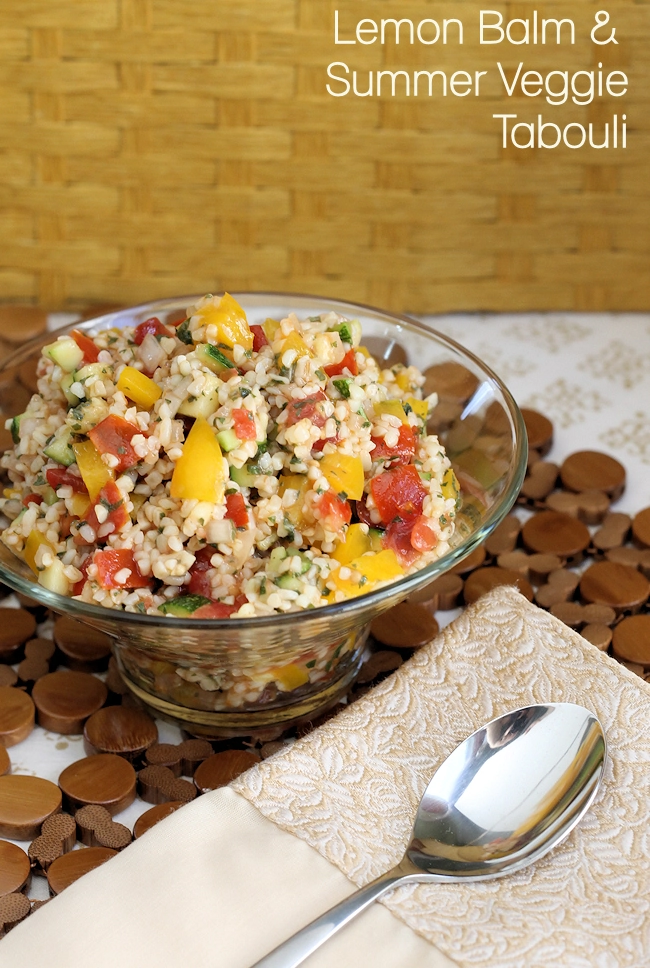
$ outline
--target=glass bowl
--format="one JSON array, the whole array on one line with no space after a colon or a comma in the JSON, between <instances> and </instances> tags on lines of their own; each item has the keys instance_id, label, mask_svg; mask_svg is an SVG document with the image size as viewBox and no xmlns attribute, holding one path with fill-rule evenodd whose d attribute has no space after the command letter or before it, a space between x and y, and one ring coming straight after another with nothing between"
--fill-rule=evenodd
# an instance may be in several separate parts
<instances>
[{"instance_id":1,"label":"glass bowl","mask_svg":"<svg viewBox=\"0 0 650 968\"><path fill-rule=\"evenodd\" d=\"M435 563L377 590L340 603L306 611L242 619L183 619L118 611L60 596L36 583L29 568L0 543L0 578L9 586L48 607L110 634L114 641L114 650L123 676L132 693L157 716L174 721L194 735L220 739L310 719L335 704L346 693L359 670L370 621L450 569L482 543L513 505L523 480L527 456L526 434L521 414L505 386L484 363L450 339L412 319L360 305L320 297L277 293L233 293L253 324L295 312L300 318L331 310L362 322L364 344L387 365L407 361L428 372L426 392L439 391L439 402L429 418L429 433L437 433L451 460L461 485L462 501L452 548ZM109 327L134 326L152 316L175 323L198 297L190 296L159 300L76 324L76 328L92 333ZM0 367L0 407L7 416L15 399L12 375L54 338L51 334L20 349Z\"/></svg>"}]
</instances>

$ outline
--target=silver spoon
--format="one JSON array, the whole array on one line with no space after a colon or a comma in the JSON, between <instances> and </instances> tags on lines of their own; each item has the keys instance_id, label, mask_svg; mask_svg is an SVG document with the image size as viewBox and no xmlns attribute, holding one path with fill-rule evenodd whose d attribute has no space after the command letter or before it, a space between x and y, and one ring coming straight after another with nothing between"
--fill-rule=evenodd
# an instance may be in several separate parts
<instances>
[{"instance_id":1,"label":"silver spoon","mask_svg":"<svg viewBox=\"0 0 650 968\"><path fill-rule=\"evenodd\" d=\"M472 734L442 763L427 786L418 809L410 842L400 863L317 918L255 964L252 968L294 968L379 896L400 884L411 882L464 882L490 879L514 872L536 861L568 835L590 806L600 785L606 760L606 742L599 720L585 708L569 703L530 705L502 715Z\"/></svg>"}]
</instances>

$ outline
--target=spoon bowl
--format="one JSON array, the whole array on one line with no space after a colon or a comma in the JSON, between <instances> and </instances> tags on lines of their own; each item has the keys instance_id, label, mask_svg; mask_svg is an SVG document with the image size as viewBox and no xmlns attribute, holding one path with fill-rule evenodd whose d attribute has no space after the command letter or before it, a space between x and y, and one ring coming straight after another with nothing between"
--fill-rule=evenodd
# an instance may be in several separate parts
<instances>
[{"instance_id":1,"label":"spoon bowl","mask_svg":"<svg viewBox=\"0 0 650 968\"><path fill-rule=\"evenodd\" d=\"M593 802L601 782L606 760L606 741L601 725L593 712L572 703L535 704L502 714L466 738L439 766L423 794L415 820L411 840L400 863L328 911L264 957L252 968L293 968L379 896L401 883L426 881L443 882L477 881L499 877L530 865L567 837Z\"/></svg>"}]
</instances>

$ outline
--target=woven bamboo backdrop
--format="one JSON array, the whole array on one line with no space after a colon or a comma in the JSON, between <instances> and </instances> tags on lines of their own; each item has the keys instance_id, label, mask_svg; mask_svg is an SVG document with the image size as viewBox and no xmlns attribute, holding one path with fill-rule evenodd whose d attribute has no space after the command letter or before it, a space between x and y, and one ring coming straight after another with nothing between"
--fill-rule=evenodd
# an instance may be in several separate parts
<instances>
[{"instance_id":1,"label":"woven bamboo backdrop","mask_svg":"<svg viewBox=\"0 0 650 968\"><path fill-rule=\"evenodd\" d=\"M594 47L588 34L605 0L484 4L419 0L19 0L0 0L0 301L33 301L50 309L75 308L92 301L130 303L171 294L241 288L312 291L410 311L570 309L650 310L650 92L650 4L623 0L607 3L620 44ZM490 79L482 97L331 97L325 89L327 64L342 60L359 69L489 70L494 77L496 61L538 69L622 68L629 74L628 96L553 109L530 98L505 98L502 86ZM519 113L519 120L533 120L540 110L552 121L604 122L615 111L628 113L627 150L503 150L497 113ZM460 17L467 27L464 46L334 46L334 10L339 8L342 26L367 17ZM476 27L481 6L498 8L507 16L573 17L577 27L577 46L480 47Z\"/></svg>"}]
</instances>

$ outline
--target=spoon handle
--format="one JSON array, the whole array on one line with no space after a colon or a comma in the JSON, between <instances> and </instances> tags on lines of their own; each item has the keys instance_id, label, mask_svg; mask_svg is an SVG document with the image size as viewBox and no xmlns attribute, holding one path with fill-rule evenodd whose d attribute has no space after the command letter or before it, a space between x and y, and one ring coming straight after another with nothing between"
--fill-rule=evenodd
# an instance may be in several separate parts
<instances>
[{"instance_id":1,"label":"spoon handle","mask_svg":"<svg viewBox=\"0 0 650 968\"><path fill-rule=\"evenodd\" d=\"M337 904L324 914L304 927L252 966L252 968L295 968L341 928L367 907L377 898L403 880L412 878L398 866L374 880Z\"/></svg>"}]
</instances>

